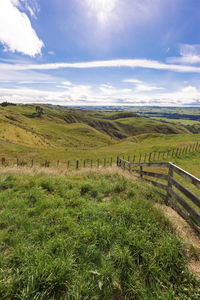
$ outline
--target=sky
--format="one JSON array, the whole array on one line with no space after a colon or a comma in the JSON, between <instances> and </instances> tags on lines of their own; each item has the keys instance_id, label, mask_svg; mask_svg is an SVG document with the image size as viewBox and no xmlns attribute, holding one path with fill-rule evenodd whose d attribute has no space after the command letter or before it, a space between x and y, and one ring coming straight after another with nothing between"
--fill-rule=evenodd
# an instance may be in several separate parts
<instances>
[{"instance_id":1,"label":"sky","mask_svg":"<svg viewBox=\"0 0 200 300\"><path fill-rule=\"evenodd\" d=\"M0 102L7 101L15 103L46 103L58 105L119 106L191 106L200 107L200 0L195 0L0 0Z\"/></svg>"}]
</instances>

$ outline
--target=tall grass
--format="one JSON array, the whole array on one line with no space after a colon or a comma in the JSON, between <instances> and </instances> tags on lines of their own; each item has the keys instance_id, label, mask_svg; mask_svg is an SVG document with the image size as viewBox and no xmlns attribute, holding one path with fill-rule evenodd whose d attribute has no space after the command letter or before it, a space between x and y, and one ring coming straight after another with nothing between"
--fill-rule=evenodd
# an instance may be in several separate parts
<instances>
[{"instance_id":1,"label":"tall grass","mask_svg":"<svg viewBox=\"0 0 200 300\"><path fill-rule=\"evenodd\" d=\"M0 278L0 299L7 299L164 299L199 299L200 291L198 283L186 268L186 259L182 243L176 236L170 223L153 204L154 201L161 202L155 188L126 178L118 174L80 173L71 177L57 177L37 175L1 175L0 182L0 237L1 241Z\"/></svg>"}]
</instances>

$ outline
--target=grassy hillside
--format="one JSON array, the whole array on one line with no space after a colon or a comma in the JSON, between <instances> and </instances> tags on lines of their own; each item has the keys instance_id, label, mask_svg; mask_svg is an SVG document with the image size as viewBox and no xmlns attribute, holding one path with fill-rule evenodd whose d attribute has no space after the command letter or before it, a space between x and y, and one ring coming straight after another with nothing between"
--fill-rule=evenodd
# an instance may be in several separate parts
<instances>
[{"instance_id":1,"label":"grassy hillside","mask_svg":"<svg viewBox=\"0 0 200 300\"><path fill-rule=\"evenodd\" d=\"M170 223L158 209L154 207L154 201L161 201L154 187L139 182L127 179L117 173L110 174L84 173L72 177L20 176L0 176L0 237L1 241L0 278L0 299L139 299L143 300L158 299L199 299L200 295L199 284L192 274L186 269L186 258L183 245L176 235Z\"/></svg>"},{"instance_id":2,"label":"grassy hillside","mask_svg":"<svg viewBox=\"0 0 200 300\"><path fill-rule=\"evenodd\" d=\"M159 149L165 149L175 147L185 143L192 143L198 141L200 135L193 135L184 125L178 124L173 124L142 117L133 112L114 112L108 113L100 111L81 109L66 109L55 106L41 106L43 112L40 116L36 110L36 105L23 105L11 106L9 105L5 107L0 107L0 155L5 157L22 158L51 159L49 160L64 159L89 158L91 159L115 156L119 154L125 154L129 155L142 153Z\"/></svg>"}]
</instances>

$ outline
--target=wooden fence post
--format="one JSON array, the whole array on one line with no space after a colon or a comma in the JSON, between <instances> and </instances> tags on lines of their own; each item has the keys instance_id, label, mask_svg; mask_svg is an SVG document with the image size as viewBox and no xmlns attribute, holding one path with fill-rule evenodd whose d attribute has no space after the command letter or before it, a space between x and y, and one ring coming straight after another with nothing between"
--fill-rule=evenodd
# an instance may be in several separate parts
<instances>
[{"instance_id":1,"label":"wooden fence post","mask_svg":"<svg viewBox=\"0 0 200 300\"><path fill-rule=\"evenodd\" d=\"M153 160L154 162L155 160L156 154L156 150L154 153Z\"/></svg>"},{"instance_id":2,"label":"wooden fence post","mask_svg":"<svg viewBox=\"0 0 200 300\"><path fill-rule=\"evenodd\" d=\"M5 166L6 162L6 160L3 156L1 159L2 166Z\"/></svg>"},{"instance_id":3,"label":"wooden fence post","mask_svg":"<svg viewBox=\"0 0 200 300\"><path fill-rule=\"evenodd\" d=\"M80 168L79 167L79 160L77 160L76 163L76 169Z\"/></svg>"},{"instance_id":4,"label":"wooden fence post","mask_svg":"<svg viewBox=\"0 0 200 300\"><path fill-rule=\"evenodd\" d=\"M116 166L118 166L118 157L117 155Z\"/></svg>"},{"instance_id":5,"label":"wooden fence post","mask_svg":"<svg viewBox=\"0 0 200 300\"><path fill-rule=\"evenodd\" d=\"M110 165L112 168L112 157L110 161Z\"/></svg>"},{"instance_id":6,"label":"wooden fence post","mask_svg":"<svg viewBox=\"0 0 200 300\"><path fill-rule=\"evenodd\" d=\"M170 151L169 149L167 152L167 159L168 159Z\"/></svg>"},{"instance_id":7,"label":"wooden fence post","mask_svg":"<svg viewBox=\"0 0 200 300\"><path fill-rule=\"evenodd\" d=\"M32 158L31 165L31 169L33 167L34 161Z\"/></svg>"},{"instance_id":8,"label":"wooden fence post","mask_svg":"<svg viewBox=\"0 0 200 300\"><path fill-rule=\"evenodd\" d=\"M97 168L99 168L99 159L97 159Z\"/></svg>"},{"instance_id":9,"label":"wooden fence post","mask_svg":"<svg viewBox=\"0 0 200 300\"><path fill-rule=\"evenodd\" d=\"M160 157L160 152L159 150L158 157L158 161Z\"/></svg>"},{"instance_id":10,"label":"wooden fence post","mask_svg":"<svg viewBox=\"0 0 200 300\"><path fill-rule=\"evenodd\" d=\"M171 178L173 178L173 167L170 163L169 165L168 174L168 184L167 197L166 201L167 203L165 204L169 205L171 197L170 194L170 190L172 187Z\"/></svg>"},{"instance_id":11,"label":"wooden fence post","mask_svg":"<svg viewBox=\"0 0 200 300\"><path fill-rule=\"evenodd\" d=\"M152 153L150 153L149 156L149 163L151 161L151 157Z\"/></svg>"},{"instance_id":12,"label":"wooden fence post","mask_svg":"<svg viewBox=\"0 0 200 300\"><path fill-rule=\"evenodd\" d=\"M141 165L140 167L140 177L142 180L143 176L143 169Z\"/></svg>"},{"instance_id":13,"label":"wooden fence post","mask_svg":"<svg viewBox=\"0 0 200 300\"><path fill-rule=\"evenodd\" d=\"M106 158L104 158L104 168L106 165Z\"/></svg>"}]
</instances>

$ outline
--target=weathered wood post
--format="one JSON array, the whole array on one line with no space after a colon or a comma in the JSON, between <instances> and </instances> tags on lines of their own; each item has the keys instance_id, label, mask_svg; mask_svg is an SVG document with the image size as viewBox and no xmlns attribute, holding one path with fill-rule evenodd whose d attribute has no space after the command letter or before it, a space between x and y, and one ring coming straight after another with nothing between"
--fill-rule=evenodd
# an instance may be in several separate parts
<instances>
[{"instance_id":1,"label":"weathered wood post","mask_svg":"<svg viewBox=\"0 0 200 300\"><path fill-rule=\"evenodd\" d=\"M171 197L170 193L170 189L172 188L171 178L173 178L173 172L174 174L173 167L173 166L170 162L169 164L168 175L168 186L167 193L166 204L169 205Z\"/></svg>"},{"instance_id":2,"label":"weathered wood post","mask_svg":"<svg viewBox=\"0 0 200 300\"><path fill-rule=\"evenodd\" d=\"M150 153L149 156L149 163L151 161L151 157L152 153Z\"/></svg>"},{"instance_id":3,"label":"weathered wood post","mask_svg":"<svg viewBox=\"0 0 200 300\"><path fill-rule=\"evenodd\" d=\"M1 160L2 166L5 166L6 162L6 160L3 156Z\"/></svg>"},{"instance_id":4,"label":"weathered wood post","mask_svg":"<svg viewBox=\"0 0 200 300\"><path fill-rule=\"evenodd\" d=\"M76 169L79 169L79 160L77 160L76 163Z\"/></svg>"},{"instance_id":5,"label":"weathered wood post","mask_svg":"<svg viewBox=\"0 0 200 300\"><path fill-rule=\"evenodd\" d=\"M31 168L32 168L34 164L34 160L32 158L31 163Z\"/></svg>"},{"instance_id":6,"label":"weathered wood post","mask_svg":"<svg viewBox=\"0 0 200 300\"><path fill-rule=\"evenodd\" d=\"M164 160L165 153L164 151L162 157Z\"/></svg>"},{"instance_id":7,"label":"weathered wood post","mask_svg":"<svg viewBox=\"0 0 200 300\"><path fill-rule=\"evenodd\" d=\"M143 176L143 169L141 165L140 167L140 177L142 180Z\"/></svg>"},{"instance_id":8,"label":"weathered wood post","mask_svg":"<svg viewBox=\"0 0 200 300\"><path fill-rule=\"evenodd\" d=\"M170 150L168 150L167 153L167 159L168 159L170 152Z\"/></svg>"},{"instance_id":9,"label":"weathered wood post","mask_svg":"<svg viewBox=\"0 0 200 300\"><path fill-rule=\"evenodd\" d=\"M97 159L97 168L99 168L99 159Z\"/></svg>"},{"instance_id":10,"label":"weathered wood post","mask_svg":"<svg viewBox=\"0 0 200 300\"><path fill-rule=\"evenodd\" d=\"M158 157L158 161L160 157L160 152L159 150Z\"/></svg>"},{"instance_id":11,"label":"weathered wood post","mask_svg":"<svg viewBox=\"0 0 200 300\"><path fill-rule=\"evenodd\" d=\"M110 165L112 168L112 158L111 156Z\"/></svg>"},{"instance_id":12,"label":"weathered wood post","mask_svg":"<svg viewBox=\"0 0 200 300\"><path fill-rule=\"evenodd\" d=\"M104 168L106 165L106 158L104 158Z\"/></svg>"},{"instance_id":13,"label":"weathered wood post","mask_svg":"<svg viewBox=\"0 0 200 300\"><path fill-rule=\"evenodd\" d=\"M153 160L154 162L155 160L156 154L156 150L154 153Z\"/></svg>"}]
</instances>

